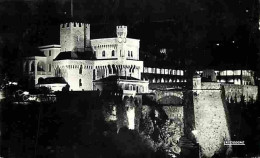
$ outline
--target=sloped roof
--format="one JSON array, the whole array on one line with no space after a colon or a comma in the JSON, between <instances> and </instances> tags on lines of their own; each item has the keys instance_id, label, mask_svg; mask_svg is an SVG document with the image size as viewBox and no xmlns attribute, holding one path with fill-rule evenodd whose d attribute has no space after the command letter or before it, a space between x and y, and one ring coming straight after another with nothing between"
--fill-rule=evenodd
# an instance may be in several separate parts
<instances>
[{"instance_id":1,"label":"sloped roof","mask_svg":"<svg viewBox=\"0 0 260 158\"><path fill-rule=\"evenodd\" d=\"M99 80L93 81L96 82L108 82L120 80L134 80L138 81L139 79L133 77L127 76L119 76L113 75L115 76L111 76L104 78L103 78Z\"/></svg>"},{"instance_id":2,"label":"sloped roof","mask_svg":"<svg viewBox=\"0 0 260 158\"><path fill-rule=\"evenodd\" d=\"M183 69L183 66L177 65L170 61L144 61L144 67L160 68L164 68L177 69Z\"/></svg>"},{"instance_id":3,"label":"sloped roof","mask_svg":"<svg viewBox=\"0 0 260 158\"><path fill-rule=\"evenodd\" d=\"M38 84L51 84L60 83L67 84L67 83L63 77L50 77L40 80Z\"/></svg>"},{"instance_id":4,"label":"sloped roof","mask_svg":"<svg viewBox=\"0 0 260 158\"><path fill-rule=\"evenodd\" d=\"M88 60L93 58L93 53L91 48L86 48L86 51L82 52L66 51L68 52L62 52L53 60L68 60L66 59L75 60Z\"/></svg>"}]
</instances>

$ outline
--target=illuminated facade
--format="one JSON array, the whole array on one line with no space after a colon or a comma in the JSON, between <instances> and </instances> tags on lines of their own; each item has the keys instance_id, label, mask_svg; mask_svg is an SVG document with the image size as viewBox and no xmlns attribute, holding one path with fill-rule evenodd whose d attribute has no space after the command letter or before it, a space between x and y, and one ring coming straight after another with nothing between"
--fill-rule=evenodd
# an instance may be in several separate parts
<instances>
[{"instance_id":1,"label":"illuminated facade","mask_svg":"<svg viewBox=\"0 0 260 158\"><path fill-rule=\"evenodd\" d=\"M136 39L127 38L127 26L117 26L116 31L117 37L112 38L90 39L90 25L82 23L71 23L73 22L60 25L60 45L52 45L39 47L40 51L44 54L41 56L26 57L24 61L24 74L29 77L30 81L35 85L39 84L39 80L50 77L63 77L70 87L70 90L77 91L92 90L97 89L93 83L93 81L98 80L112 76L120 76L134 78L135 82L132 86L134 87L138 87L147 93L148 89L148 81L141 80L141 74L143 71L143 61L139 61L139 54L140 40Z\"/></svg>"}]
</instances>

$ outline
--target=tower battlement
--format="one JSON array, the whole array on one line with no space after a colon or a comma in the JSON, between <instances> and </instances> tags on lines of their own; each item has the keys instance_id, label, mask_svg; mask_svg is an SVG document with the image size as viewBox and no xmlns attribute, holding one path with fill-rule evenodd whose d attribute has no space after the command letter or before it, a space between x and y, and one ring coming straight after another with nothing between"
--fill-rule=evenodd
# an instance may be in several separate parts
<instances>
[{"instance_id":1,"label":"tower battlement","mask_svg":"<svg viewBox=\"0 0 260 158\"><path fill-rule=\"evenodd\" d=\"M64 23L60 25L60 37L61 51L75 51L84 50L84 46L85 47L90 45L90 24L81 23L77 22L67 22L69 23Z\"/></svg>"},{"instance_id":2,"label":"tower battlement","mask_svg":"<svg viewBox=\"0 0 260 158\"><path fill-rule=\"evenodd\" d=\"M122 37L126 38L127 36L127 26L118 26L116 27L117 37Z\"/></svg>"},{"instance_id":3,"label":"tower battlement","mask_svg":"<svg viewBox=\"0 0 260 158\"><path fill-rule=\"evenodd\" d=\"M61 29L66 28L75 27L73 28L84 27L84 23L72 22L68 22L70 23L64 23L60 25L60 27ZM90 24L85 24L86 29L87 28L90 28Z\"/></svg>"}]
</instances>

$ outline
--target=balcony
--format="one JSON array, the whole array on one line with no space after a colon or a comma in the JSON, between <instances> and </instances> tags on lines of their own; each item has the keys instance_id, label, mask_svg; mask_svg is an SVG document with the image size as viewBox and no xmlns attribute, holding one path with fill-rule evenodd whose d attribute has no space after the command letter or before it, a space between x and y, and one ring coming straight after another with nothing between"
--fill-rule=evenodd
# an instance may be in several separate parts
<instances>
[{"instance_id":1,"label":"balcony","mask_svg":"<svg viewBox=\"0 0 260 158\"><path fill-rule=\"evenodd\" d=\"M123 95L126 96L135 96L136 95L136 91L134 90L123 90Z\"/></svg>"}]
</instances>

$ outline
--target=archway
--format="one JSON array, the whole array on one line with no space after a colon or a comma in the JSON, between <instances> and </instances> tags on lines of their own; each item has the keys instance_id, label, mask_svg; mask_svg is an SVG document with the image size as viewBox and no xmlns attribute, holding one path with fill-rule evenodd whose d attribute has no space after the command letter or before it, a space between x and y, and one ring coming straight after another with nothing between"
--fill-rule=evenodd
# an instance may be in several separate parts
<instances>
[{"instance_id":1,"label":"archway","mask_svg":"<svg viewBox=\"0 0 260 158\"><path fill-rule=\"evenodd\" d=\"M35 71L35 62L33 60L30 65L30 71L33 72Z\"/></svg>"},{"instance_id":2,"label":"archway","mask_svg":"<svg viewBox=\"0 0 260 158\"><path fill-rule=\"evenodd\" d=\"M45 81L44 80L41 76L38 80L38 84L41 84Z\"/></svg>"}]
</instances>

